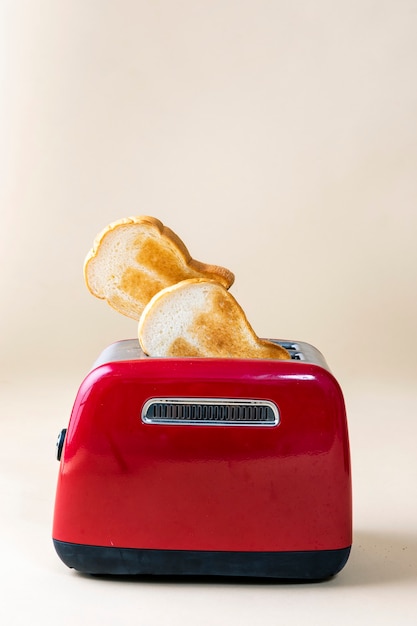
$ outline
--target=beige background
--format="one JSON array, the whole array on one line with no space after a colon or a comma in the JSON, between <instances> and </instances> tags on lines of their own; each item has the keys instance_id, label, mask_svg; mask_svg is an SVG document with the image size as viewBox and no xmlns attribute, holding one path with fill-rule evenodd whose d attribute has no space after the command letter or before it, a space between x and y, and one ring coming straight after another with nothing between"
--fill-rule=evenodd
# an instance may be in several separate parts
<instances>
[{"instance_id":1,"label":"beige background","mask_svg":"<svg viewBox=\"0 0 417 626\"><path fill-rule=\"evenodd\" d=\"M181 236L196 259L228 265L237 275L233 290L259 335L302 339L318 345L341 377L402 379L415 377L417 299L416 295L417 159L416 2L198 2L18 1L1 3L1 266L1 318L2 360L20 371L23 366L53 368L79 367L108 341L136 334L136 326L89 298L81 274L82 263L96 233L115 218L142 213L158 216Z\"/></svg>"},{"instance_id":2,"label":"beige background","mask_svg":"<svg viewBox=\"0 0 417 626\"><path fill-rule=\"evenodd\" d=\"M416 612L407 601L415 596L417 558L414 435L416 411L417 137L417 4L412 0L311 1L73 0L0 0L0 283L1 425L4 443L2 469L3 535L11 536L7 598L17 606L14 623L52 619L69 590L88 616L100 615L101 623L114 623L113 606L124 615L142 599L147 623L220 623L215 607L222 606L222 615L248 625L264 611L262 623L274 623L279 605L286 624L319 623L319 615L340 619L346 584L354 617L370 620L372 607L381 607L380 624L396 606L395 624L415 623ZM228 266L237 276L232 290L259 335L304 340L320 348L345 391L349 414L355 475L355 523L359 535L350 570L324 591L250 588L251 605L242 603L241 590L210 587L176 588L105 586L106 603L98 610L103 588L64 571L50 548L50 512L57 467L51 459L56 432L66 425L76 388L100 350L112 341L136 335L136 325L87 293L82 276L83 261L96 233L114 219L135 214L153 214L177 232L198 260ZM151 607L167 592L174 610L170 622L162 605L155 616ZM25 587L31 589L26 610L19 603L21 575L27 572ZM54 591L56 607L37 591L36 580ZM120 604L106 591L122 594ZM402 597L401 610L391 599ZM201 615L201 602L210 607Z\"/></svg>"}]
</instances>

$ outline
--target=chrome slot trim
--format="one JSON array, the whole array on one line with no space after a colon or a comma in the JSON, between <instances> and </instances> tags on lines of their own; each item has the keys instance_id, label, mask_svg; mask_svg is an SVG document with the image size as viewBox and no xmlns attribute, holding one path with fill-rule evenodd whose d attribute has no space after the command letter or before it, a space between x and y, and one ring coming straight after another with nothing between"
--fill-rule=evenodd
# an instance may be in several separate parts
<instances>
[{"instance_id":1,"label":"chrome slot trim","mask_svg":"<svg viewBox=\"0 0 417 626\"><path fill-rule=\"evenodd\" d=\"M143 406L141 416L143 422L149 424L194 425L251 426L275 426L279 424L280 419L278 407L270 400L224 398L178 397L168 398L150 398Z\"/></svg>"}]
</instances>

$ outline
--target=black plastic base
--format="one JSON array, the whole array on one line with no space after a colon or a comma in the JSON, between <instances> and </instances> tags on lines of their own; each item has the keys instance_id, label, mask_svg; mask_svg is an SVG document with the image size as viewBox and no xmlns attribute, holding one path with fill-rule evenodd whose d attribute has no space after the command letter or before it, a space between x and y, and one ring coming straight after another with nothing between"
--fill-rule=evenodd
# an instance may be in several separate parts
<instances>
[{"instance_id":1,"label":"black plastic base","mask_svg":"<svg viewBox=\"0 0 417 626\"><path fill-rule=\"evenodd\" d=\"M61 560L69 567L81 572L90 574L115 575L200 576L242 577L270 578L305 581L322 580L334 576L345 566L350 553L350 546L344 549L288 552L236 552L192 551L139 549L82 545L54 540L54 546Z\"/></svg>"}]
</instances>

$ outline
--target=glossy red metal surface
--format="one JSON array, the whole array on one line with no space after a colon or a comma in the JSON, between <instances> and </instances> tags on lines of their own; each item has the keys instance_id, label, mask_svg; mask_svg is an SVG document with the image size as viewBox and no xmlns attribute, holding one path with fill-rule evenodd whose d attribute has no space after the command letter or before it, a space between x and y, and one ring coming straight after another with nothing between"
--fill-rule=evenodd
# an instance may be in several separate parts
<instances>
[{"instance_id":1,"label":"glossy red metal surface","mask_svg":"<svg viewBox=\"0 0 417 626\"><path fill-rule=\"evenodd\" d=\"M54 539L88 545L185 550L264 551L294 551L339 549L351 546L351 484L349 448L344 401L338 383L326 369L313 364L284 361L260 361L193 359L143 359L110 363L93 370L81 385L71 416L61 459L56 496L53 532ZM187 397L264 399L273 401L280 410L280 423L274 427L146 424L141 421L142 406L150 397Z\"/></svg>"}]
</instances>

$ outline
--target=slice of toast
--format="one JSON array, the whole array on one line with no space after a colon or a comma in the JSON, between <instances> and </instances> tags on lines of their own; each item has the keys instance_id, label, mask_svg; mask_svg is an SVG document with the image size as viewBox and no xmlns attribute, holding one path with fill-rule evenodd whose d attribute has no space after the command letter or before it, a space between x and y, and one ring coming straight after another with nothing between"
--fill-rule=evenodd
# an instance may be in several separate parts
<instances>
[{"instance_id":1,"label":"slice of toast","mask_svg":"<svg viewBox=\"0 0 417 626\"><path fill-rule=\"evenodd\" d=\"M148 355L154 357L189 357L287 359L291 357L284 348L272 342L257 337L240 305L224 286L214 280L188 279L164 289L155 295L146 306L139 321L138 330L138 338L143 351Z\"/></svg>"},{"instance_id":2,"label":"slice of toast","mask_svg":"<svg viewBox=\"0 0 417 626\"><path fill-rule=\"evenodd\" d=\"M179 237L157 219L149 216L139 216L119 220L110 224L96 238L92 249L87 256L84 265L84 275L87 286L91 293L97 297L105 300L117 311L138 321L145 306L156 293L165 288L186 279L197 278L215 279L226 288L230 287L234 280L234 274L225 268L200 262L193 259L185 245Z\"/></svg>"}]
</instances>

